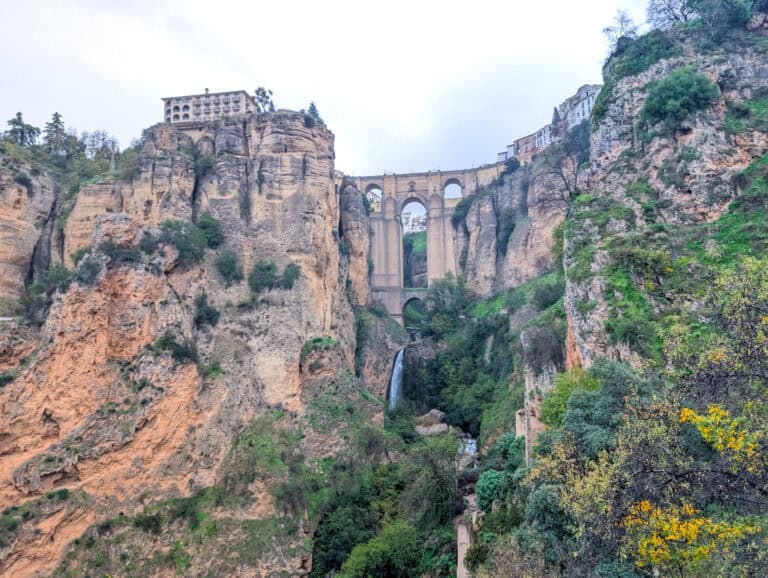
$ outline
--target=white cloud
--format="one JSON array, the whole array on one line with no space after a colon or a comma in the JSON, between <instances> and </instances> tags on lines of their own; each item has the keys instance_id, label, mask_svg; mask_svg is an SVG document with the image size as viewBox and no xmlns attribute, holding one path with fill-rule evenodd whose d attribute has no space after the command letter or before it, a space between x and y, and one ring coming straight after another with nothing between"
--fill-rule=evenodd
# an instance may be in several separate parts
<instances>
[{"instance_id":1,"label":"white cloud","mask_svg":"<svg viewBox=\"0 0 768 578\"><path fill-rule=\"evenodd\" d=\"M20 109L29 121L42 125L55 109L80 131L104 128L116 134L124 146L162 116L160 97L210 90L273 88L278 106L299 109L314 100L336 137L337 168L353 174L454 168L491 162L509 141L548 122L553 107L585 82L599 82L605 47L600 30L610 22L618 7L628 9L642 21L644 0L505 2L482 0L473 3L444 1L312 2L154 1L40 0L36 2L5 2L0 5L5 50L0 57L5 85L0 92L0 113L9 118Z\"/></svg>"}]
</instances>

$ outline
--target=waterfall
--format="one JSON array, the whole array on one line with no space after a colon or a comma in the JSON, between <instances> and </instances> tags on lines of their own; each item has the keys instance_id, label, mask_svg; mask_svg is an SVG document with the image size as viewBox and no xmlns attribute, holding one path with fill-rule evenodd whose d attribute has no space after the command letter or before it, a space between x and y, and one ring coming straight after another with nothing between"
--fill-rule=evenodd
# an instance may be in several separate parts
<instances>
[{"instance_id":1,"label":"waterfall","mask_svg":"<svg viewBox=\"0 0 768 578\"><path fill-rule=\"evenodd\" d=\"M404 348L399 350L395 358L391 375L389 387L389 396L388 407L389 411L393 411L396 407L402 396L403 361Z\"/></svg>"}]
</instances>

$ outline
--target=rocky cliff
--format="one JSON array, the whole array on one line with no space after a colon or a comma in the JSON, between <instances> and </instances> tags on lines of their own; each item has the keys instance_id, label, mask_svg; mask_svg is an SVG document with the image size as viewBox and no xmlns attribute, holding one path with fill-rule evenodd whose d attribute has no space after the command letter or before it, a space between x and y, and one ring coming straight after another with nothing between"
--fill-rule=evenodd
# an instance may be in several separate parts
<instances>
[{"instance_id":1,"label":"rocky cliff","mask_svg":"<svg viewBox=\"0 0 768 578\"><path fill-rule=\"evenodd\" d=\"M757 103L762 102L768 89L768 67L759 37L745 35L704 51L683 37L667 57L640 73L613 80L610 62L606 70L609 90L591 137L591 164L585 177L584 195L575 200L567 228L565 265L568 279L565 304L569 320L570 363L588 366L595 358L605 356L638 364L650 354L642 337L637 339L607 321L612 317L623 317L631 307L635 318L630 321L641 332L649 329L645 323L665 310L689 306L690 295L678 292L678 273L670 259L678 250L678 243L695 242L715 251L721 218L745 190L745 170L768 151L768 139ZM710 80L717 88L719 96L711 105L687 117L676 130L645 126L642 113L650 88L676 70L692 70ZM638 312L618 286L615 275L643 276L650 299L643 298ZM661 294L666 296L657 304L652 302ZM692 279L699 273L691 267Z\"/></svg>"},{"instance_id":2,"label":"rocky cliff","mask_svg":"<svg viewBox=\"0 0 768 578\"><path fill-rule=\"evenodd\" d=\"M552 249L555 242L555 229L565 218L568 194L560 179L540 160L530 165L509 170L497 181L463 202L469 205L463 218L457 221L454 230L455 257L462 273L466 276L468 286L480 296L485 296L518 286L539 276L553 267Z\"/></svg>"},{"instance_id":3,"label":"rocky cliff","mask_svg":"<svg viewBox=\"0 0 768 578\"><path fill-rule=\"evenodd\" d=\"M8 508L0 551L0 572L19 577L51 572L66 545L96 521L134 515L166 498L188 496L226 481L228 456L253 419L278 408L273 431L294 431L309 415L308 435L316 424L315 396L353 365L356 346L352 303L367 304L367 227L360 194L335 190L333 136L322 124L308 129L301 114L282 111L186 133L165 125L146 130L134 175L127 179L112 179L83 187L63 199L52 176L44 173L23 184L13 178L13 168L0 171L0 216L4 242L2 297L16 303L41 251L51 254L38 270L59 261L75 272L67 283L51 287L51 309L39 331L13 321L2 325L2 366L13 379L0 391L0 502ZM216 516L224 524L253 519L225 540L247 540L252 524L270 524L278 508L270 491L281 479L274 476L257 479L246 493L253 505L221 506ZM247 562L234 553L238 575L264 575L281 570L294 574L310 567L302 548L269 560ZM219 224L220 238L192 260L186 226L203 215ZM323 428L292 449L313 458L338 452L346 442ZM288 268L299 273L289 282L273 282L255 288L243 278L264 266L279 278ZM152 543L137 537L132 557L151 557ZM230 277L223 277L222 254L235 259ZM384 404L368 404L359 415L381 413ZM377 343L383 355L391 358L396 344ZM289 550L301 541L301 532L280 544ZM346 386L354 397L361 382L354 380ZM88 566L74 550L71 564Z\"/></svg>"}]
</instances>

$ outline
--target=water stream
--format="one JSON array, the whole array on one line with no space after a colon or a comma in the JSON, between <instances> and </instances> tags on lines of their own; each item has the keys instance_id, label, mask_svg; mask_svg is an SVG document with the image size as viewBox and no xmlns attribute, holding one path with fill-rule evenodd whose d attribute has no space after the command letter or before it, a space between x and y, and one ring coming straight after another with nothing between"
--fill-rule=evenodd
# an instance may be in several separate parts
<instances>
[{"instance_id":1,"label":"water stream","mask_svg":"<svg viewBox=\"0 0 768 578\"><path fill-rule=\"evenodd\" d=\"M389 388L388 407L389 411L393 411L397 406L402 396L403 361L404 347L396 355L394 362L390 380Z\"/></svg>"}]
</instances>

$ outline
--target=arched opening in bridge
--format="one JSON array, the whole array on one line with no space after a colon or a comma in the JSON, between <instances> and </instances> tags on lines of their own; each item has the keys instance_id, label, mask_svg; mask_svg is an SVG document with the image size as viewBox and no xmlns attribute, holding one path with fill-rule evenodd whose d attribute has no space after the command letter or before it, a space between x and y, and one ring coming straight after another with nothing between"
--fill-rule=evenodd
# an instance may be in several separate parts
<instances>
[{"instance_id":1,"label":"arched opening in bridge","mask_svg":"<svg viewBox=\"0 0 768 578\"><path fill-rule=\"evenodd\" d=\"M403 233L403 288L426 288L428 283L427 272L427 214L424 206L420 201L410 200L404 206L400 216Z\"/></svg>"},{"instance_id":2,"label":"arched opening in bridge","mask_svg":"<svg viewBox=\"0 0 768 578\"><path fill-rule=\"evenodd\" d=\"M412 298L406 302L403 308L403 324L406 329L418 329L421 325L425 317L426 309L422 300L418 298Z\"/></svg>"},{"instance_id":3,"label":"arched opening in bridge","mask_svg":"<svg viewBox=\"0 0 768 578\"><path fill-rule=\"evenodd\" d=\"M378 210L383 197L383 192L380 186L376 184L371 184L366 187L365 194L368 203L373 210Z\"/></svg>"},{"instance_id":4,"label":"arched opening in bridge","mask_svg":"<svg viewBox=\"0 0 768 578\"><path fill-rule=\"evenodd\" d=\"M444 199L462 199L462 188L460 182L456 179L449 179L445 184L443 191L443 195Z\"/></svg>"}]
</instances>

